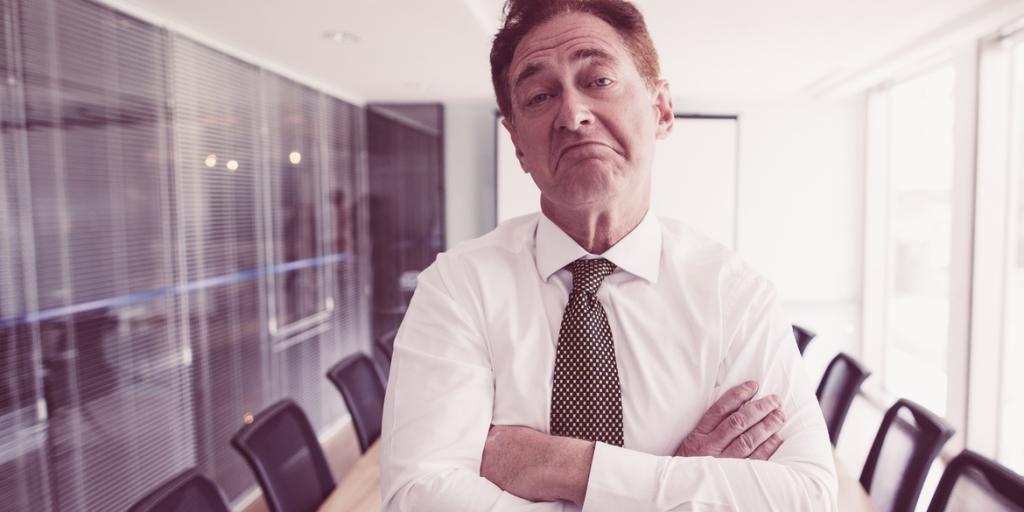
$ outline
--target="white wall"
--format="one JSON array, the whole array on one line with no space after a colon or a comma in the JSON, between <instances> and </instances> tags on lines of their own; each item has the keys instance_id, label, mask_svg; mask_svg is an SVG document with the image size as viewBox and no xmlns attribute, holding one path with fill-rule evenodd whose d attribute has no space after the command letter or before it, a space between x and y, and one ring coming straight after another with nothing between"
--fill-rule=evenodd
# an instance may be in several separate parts
<instances>
[{"instance_id":1,"label":"white wall","mask_svg":"<svg viewBox=\"0 0 1024 512\"><path fill-rule=\"evenodd\" d=\"M796 101L738 109L740 120L740 151L738 248L741 255L776 284L785 309L791 320L816 332L818 336L810 346L804 358L814 383L835 352L842 350L857 354L860 342L863 238L864 100L859 96L841 101Z\"/></svg>"},{"instance_id":2,"label":"white wall","mask_svg":"<svg viewBox=\"0 0 1024 512\"><path fill-rule=\"evenodd\" d=\"M495 140L494 125L496 105L492 102L473 102L469 103L448 103L444 104L445 142L444 154L445 172L445 210L448 247L452 247L465 240L475 238L491 230L495 225Z\"/></svg>"},{"instance_id":3,"label":"white wall","mask_svg":"<svg viewBox=\"0 0 1024 512\"><path fill-rule=\"evenodd\" d=\"M666 139L657 141L652 176L652 206L659 217L677 219L729 248L735 248L737 231L737 195L739 122L734 119L676 118L673 130Z\"/></svg>"},{"instance_id":4,"label":"white wall","mask_svg":"<svg viewBox=\"0 0 1024 512\"><path fill-rule=\"evenodd\" d=\"M784 301L842 301L861 298L863 171L863 103L858 99L841 102L802 102L751 108L740 112L739 251L761 271L775 281Z\"/></svg>"}]
</instances>

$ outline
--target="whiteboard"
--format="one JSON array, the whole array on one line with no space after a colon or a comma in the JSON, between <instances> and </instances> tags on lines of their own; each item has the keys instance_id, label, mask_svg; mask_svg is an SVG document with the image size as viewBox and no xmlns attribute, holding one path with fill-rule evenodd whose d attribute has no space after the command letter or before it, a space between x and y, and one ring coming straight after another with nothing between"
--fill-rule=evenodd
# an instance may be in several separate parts
<instances>
[{"instance_id":1,"label":"whiteboard","mask_svg":"<svg viewBox=\"0 0 1024 512\"><path fill-rule=\"evenodd\" d=\"M652 181L652 205L659 216L680 220L706 235L728 247L735 248L736 232L738 148L738 119L734 117L706 117L677 115L672 133L668 138L657 143ZM499 223L507 219L539 210L540 194L531 177L523 171L516 157L511 138L500 122L500 118L496 121L497 139L497 219Z\"/></svg>"}]
</instances>

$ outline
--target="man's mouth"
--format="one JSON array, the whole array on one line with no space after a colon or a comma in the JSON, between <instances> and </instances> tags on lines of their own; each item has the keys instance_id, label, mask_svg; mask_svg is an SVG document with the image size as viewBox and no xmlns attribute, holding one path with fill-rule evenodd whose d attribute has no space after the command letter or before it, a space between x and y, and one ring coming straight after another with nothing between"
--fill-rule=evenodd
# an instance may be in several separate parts
<instances>
[{"instance_id":1,"label":"man's mouth","mask_svg":"<svg viewBox=\"0 0 1024 512\"><path fill-rule=\"evenodd\" d=\"M556 169L560 164L562 159L568 154L573 151L598 146L611 149L607 144L593 140L589 141L581 141L573 143L561 149L556 164Z\"/></svg>"},{"instance_id":2,"label":"man's mouth","mask_svg":"<svg viewBox=\"0 0 1024 512\"><path fill-rule=\"evenodd\" d=\"M572 150L594 145L607 146L607 145L597 141L580 141L572 144L562 149L560 156L564 156L568 152Z\"/></svg>"}]
</instances>

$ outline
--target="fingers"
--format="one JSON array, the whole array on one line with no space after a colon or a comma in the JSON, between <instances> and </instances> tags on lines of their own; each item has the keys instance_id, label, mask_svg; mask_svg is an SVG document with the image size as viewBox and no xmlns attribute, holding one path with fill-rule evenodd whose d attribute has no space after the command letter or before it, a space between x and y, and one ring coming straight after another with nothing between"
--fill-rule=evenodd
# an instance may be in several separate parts
<instances>
[{"instance_id":1,"label":"fingers","mask_svg":"<svg viewBox=\"0 0 1024 512\"><path fill-rule=\"evenodd\" d=\"M749 456L750 459L767 460L775 453L782 444L784 440L778 433L773 434L752 453Z\"/></svg>"},{"instance_id":2,"label":"fingers","mask_svg":"<svg viewBox=\"0 0 1024 512\"><path fill-rule=\"evenodd\" d=\"M758 389L758 384L754 381L747 381L729 390L717 401L713 404L699 421L693 431L699 434L709 434L715 430L724 420L735 412L744 404L754 397Z\"/></svg>"},{"instance_id":3,"label":"fingers","mask_svg":"<svg viewBox=\"0 0 1024 512\"><path fill-rule=\"evenodd\" d=\"M754 452L759 449L781 430L785 422L784 413L779 409L774 409L752 426L733 440L722 452L722 457L741 458L752 457ZM764 449L771 448L771 444Z\"/></svg>"},{"instance_id":4,"label":"fingers","mask_svg":"<svg viewBox=\"0 0 1024 512\"><path fill-rule=\"evenodd\" d=\"M715 428L709 436L714 446L723 450L732 443L738 440L746 445L754 440L750 437L742 437L747 431L759 423L780 406L780 400L775 394L749 402L741 406L737 411L730 415ZM753 451L760 443L749 444L749 449L740 456L744 457Z\"/></svg>"},{"instance_id":5,"label":"fingers","mask_svg":"<svg viewBox=\"0 0 1024 512\"><path fill-rule=\"evenodd\" d=\"M712 436L718 438L727 438L731 441L766 417L771 412L779 408L781 404L779 398L775 395L771 395L749 402L743 405L735 412L731 414L712 431Z\"/></svg>"}]
</instances>

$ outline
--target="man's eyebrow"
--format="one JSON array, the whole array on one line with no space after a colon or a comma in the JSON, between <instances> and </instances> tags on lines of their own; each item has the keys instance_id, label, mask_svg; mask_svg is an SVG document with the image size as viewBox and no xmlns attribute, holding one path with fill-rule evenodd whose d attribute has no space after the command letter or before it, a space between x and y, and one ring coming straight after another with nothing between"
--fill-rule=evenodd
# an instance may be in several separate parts
<instances>
[{"instance_id":1,"label":"man's eyebrow","mask_svg":"<svg viewBox=\"0 0 1024 512\"><path fill-rule=\"evenodd\" d=\"M590 48L582 48L575 51L572 55L572 60L578 60L589 59L613 61L615 60L610 54L605 51L598 48L588 47Z\"/></svg>"},{"instance_id":2,"label":"man's eyebrow","mask_svg":"<svg viewBox=\"0 0 1024 512\"><path fill-rule=\"evenodd\" d=\"M523 82L529 78L539 73L544 67L542 64L536 63L530 63L518 74L514 82L513 88L517 87Z\"/></svg>"},{"instance_id":3,"label":"man's eyebrow","mask_svg":"<svg viewBox=\"0 0 1024 512\"><path fill-rule=\"evenodd\" d=\"M590 47L577 50L571 56L573 61L589 59L609 61L614 61L614 58L607 52L598 48ZM517 75L513 84L513 88L517 87L524 81L537 74L546 67L540 63L530 63Z\"/></svg>"}]
</instances>

